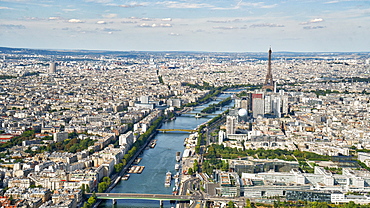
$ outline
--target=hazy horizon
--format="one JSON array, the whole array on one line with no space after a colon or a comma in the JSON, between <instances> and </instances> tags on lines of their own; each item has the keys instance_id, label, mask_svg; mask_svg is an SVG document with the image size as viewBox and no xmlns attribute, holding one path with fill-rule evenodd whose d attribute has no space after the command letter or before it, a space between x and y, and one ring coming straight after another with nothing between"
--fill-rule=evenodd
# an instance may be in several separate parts
<instances>
[{"instance_id":1,"label":"hazy horizon","mask_svg":"<svg viewBox=\"0 0 370 208\"><path fill-rule=\"evenodd\" d=\"M177 52L182 53L180 52L189 53L268 53L268 49L264 51L196 51L174 50L156 50L158 51L152 50L153 51L145 50L115 50L93 49L73 49L51 48L34 48L18 47L0 46L0 48L19 49L36 50L55 51L72 52L76 51L80 51L111 52L154 52L152 53L169 52L173 53ZM274 51L272 47L273 54L274 53L370 53L370 49L369 51Z\"/></svg>"}]
</instances>

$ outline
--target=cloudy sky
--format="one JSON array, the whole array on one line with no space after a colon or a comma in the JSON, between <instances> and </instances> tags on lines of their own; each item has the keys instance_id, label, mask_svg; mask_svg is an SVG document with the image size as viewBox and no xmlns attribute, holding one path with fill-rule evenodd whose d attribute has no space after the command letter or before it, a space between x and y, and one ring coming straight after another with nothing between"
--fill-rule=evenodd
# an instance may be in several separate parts
<instances>
[{"instance_id":1,"label":"cloudy sky","mask_svg":"<svg viewBox=\"0 0 370 208\"><path fill-rule=\"evenodd\" d=\"M230 52L257 52L266 51L270 45L276 51L319 52L370 51L370 0L364 0L225 0L175 0L169 1L147 0L141 1L119 0L0 0L0 46L51 49L84 49L129 51L133 50L142 51L207 51Z\"/></svg>"}]
</instances>

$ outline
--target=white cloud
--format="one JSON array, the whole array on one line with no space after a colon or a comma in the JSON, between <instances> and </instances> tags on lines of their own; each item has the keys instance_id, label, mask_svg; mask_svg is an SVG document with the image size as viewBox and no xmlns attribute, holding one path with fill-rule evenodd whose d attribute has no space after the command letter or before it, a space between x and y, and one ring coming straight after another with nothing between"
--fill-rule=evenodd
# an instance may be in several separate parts
<instances>
[{"instance_id":1,"label":"white cloud","mask_svg":"<svg viewBox=\"0 0 370 208\"><path fill-rule=\"evenodd\" d=\"M167 35L174 36L180 36L180 34L171 32L172 33L170 33Z\"/></svg>"},{"instance_id":2,"label":"white cloud","mask_svg":"<svg viewBox=\"0 0 370 208\"><path fill-rule=\"evenodd\" d=\"M102 16L105 18L114 18L118 16L117 14L111 13L109 14L103 14Z\"/></svg>"},{"instance_id":3,"label":"white cloud","mask_svg":"<svg viewBox=\"0 0 370 208\"><path fill-rule=\"evenodd\" d=\"M168 8L173 8L186 9L190 9L207 8L211 8L215 7L209 4L203 3L188 3L184 2L170 1L166 1L164 2L157 2L157 4L161 4L167 7Z\"/></svg>"},{"instance_id":4,"label":"white cloud","mask_svg":"<svg viewBox=\"0 0 370 208\"><path fill-rule=\"evenodd\" d=\"M0 28L1 27L8 29L25 29L27 28L23 25L19 25L9 24L0 24Z\"/></svg>"},{"instance_id":5,"label":"white cloud","mask_svg":"<svg viewBox=\"0 0 370 208\"><path fill-rule=\"evenodd\" d=\"M62 11L67 12L73 12L78 10L76 9L62 9Z\"/></svg>"},{"instance_id":6,"label":"white cloud","mask_svg":"<svg viewBox=\"0 0 370 208\"><path fill-rule=\"evenodd\" d=\"M277 4L265 5L265 3L263 2L252 3L250 2L241 2L237 5L241 6L254 7L258 8L262 8L266 9L273 8L277 6Z\"/></svg>"},{"instance_id":7,"label":"white cloud","mask_svg":"<svg viewBox=\"0 0 370 208\"><path fill-rule=\"evenodd\" d=\"M218 29L227 30L240 29L238 27L228 26L230 27L218 26L214 26L213 29Z\"/></svg>"},{"instance_id":8,"label":"white cloud","mask_svg":"<svg viewBox=\"0 0 370 208\"><path fill-rule=\"evenodd\" d=\"M141 18L141 21L153 21L153 19L149 18Z\"/></svg>"},{"instance_id":9,"label":"white cloud","mask_svg":"<svg viewBox=\"0 0 370 208\"><path fill-rule=\"evenodd\" d=\"M330 1L323 3L326 4L331 4L343 2L355 2L360 0L332 0L334 1Z\"/></svg>"},{"instance_id":10,"label":"white cloud","mask_svg":"<svg viewBox=\"0 0 370 208\"><path fill-rule=\"evenodd\" d=\"M151 27L151 25L144 23L137 26L141 27Z\"/></svg>"},{"instance_id":11,"label":"white cloud","mask_svg":"<svg viewBox=\"0 0 370 208\"><path fill-rule=\"evenodd\" d=\"M172 25L170 24L160 24L160 27L172 27Z\"/></svg>"},{"instance_id":12,"label":"white cloud","mask_svg":"<svg viewBox=\"0 0 370 208\"><path fill-rule=\"evenodd\" d=\"M85 0L85 2L99 3L104 4L112 2L112 0Z\"/></svg>"},{"instance_id":13,"label":"white cloud","mask_svg":"<svg viewBox=\"0 0 370 208\"><path fill-rule=\"evenodd\" d=\"M279 24L267 23L263 23L261 24L254 24L250 25L251 28L262 27L284 27L286 26Z\"/></svg>"},{"instance_id":14,"label":"white cloud","mask_svg":"<svg viewBox=\"0 0 370 208\"><path fill-rule=\"evenodd\" d=\"M324 22L323 21L325 20L321 18L316 18L314 19L313 19L307 22L303 22L299 24L302 25L308 25L312 23Z\"/></svg>"},{"instance_id":15,"label":"white cloud","mask_svg":"<svg viewBox=\"0 0 370 208\"><path fill-rule=\"evenodd\" d=\"M119 5L117 6L124 8L132 8L145 6L145 4L144 4L130 3L132 4Z\"/></svg>"},{"instance_id":16,"label":"white cloud","mask_svg":"<svg viewBox=\"0 0 370 208\"><path fill-rule=\"evenodd\" d=\"M117 32L122 30L119 29L109 28L105 28L100 31L109 32ZM99 30L99 29L98 28L98 30Z\"/></svg>"},{"instance_id":17,"label":"white cloud","mask_svg":"<svg viewBox=\"0 0 370 208\"><path fill-rule=\"evenodd\" d=\"M128 24L138 23L136 22L138 21L121 21L121 23Z\"/></svg>"},{"instance_id":18,"label":"white cloud","mask_svg":"<svg viewBox=\"0 0 370 208\"><path fill-rule=\"evenodd\" d=\"M275 8L277 5L278 4L273 4L271 5L263 5L259 7L262 8L267 9L271 8Z\"/></svg>"},{"instance_id":19,"label":"white cloud","mask_svg":"<svg viewBox=\"0 0 370 208\"><path fill-rule=\"evenodd\" d=\"M207 20L207 22L214 23L227 23L230 21L220 20Z\"/></svg>"},{"instance_id":20,"label":"white cloud","mask_svg":"<svg viewBox=\"0 0 370 208\"><path fill-rule=\"evenodd\" d=\"M48 20L60 20L62 18L60 17L49 17Z\"/></svg>"},{"instance_id":21,"label":"white cloud","mask_svg":"<svg viewBox=\"0 0 370 208\"><path fill-rule=\"evenodd\" d=\"M235 6L229 7L216 7L211 9L218 10L231 10L240 9L242 7L250 7L266 9L274 8L279 5L277 4L271 4L267 5L263 2L254 2L256 3L248 2L243 2L243 0L240 0Z\"/></svg>"},{"instance_id":22,"label":"white cloud","mask_svg":"<svg viewBox=\"0 0 370 208\"><path fill-rule=\"evenodd\" d=\"M150 27L154 28L159 27L172 27L172 25L170 24L154 24L156 23L152 24L150 24L144 23L137 26L142 27Z\"/></svg>"},{"instance_id":23,"label":"white cloud","mask_svg":"<svg viewBox=\"0 0 370 208\"><path fill-rule=\"evenodd\" d=\"M206 32L206 31L202 29L197 29L199 30L194 30L190 32L197 33L201 33Z\"/></svg>"},{"instance_id":24,"label":"white cloud","mask_svg":"<svg viewBox=\"0 0 370 208\"><path fill-rule=\"evenodd\" d=\"M31 2L35 0L33 0L0 0L3 2Z\"/></svg>"},{"instance_id":25,"label":"white cloud","mask_svg":"<svg viewBox=\"0 0 370 208\"><path fill-rule=\"evenodd\" d=\"M35 17L24 17L24 20L31 21L39 21L44 20L46 19Z\"/></svg>"},{"instance_id":26,"label":"white cloud","mask_svg":"<svg viewBox=\"0 0 370 208\"><path fill-rule=\"evenodd\" d=\"M5 7L0 7L0 11L1 9L4 10L15 10L13 8Z\"/></svg>"},{"instance_id":27,"label":"white cloud","mask_svg":"<svg viewBox=\"0 0 370 208\"><path fill-rule=\"evenodd\" d=\"M311 23L315 23L325 21L321 18L318 18L310 20Z\"/></svg>"},{"instance_id":28,"label":"white cloud","mask_svg":"<svg viewBox=\"0 0 370 208\"><path fill-rule=\"evenodd\" d=\"M313 29L322 29L327 27L324 26L306 26L302 28L308 30Z\"/></svg>"},{"instance_id":29,"label":"white cloud","mask_svg":"<svg viewBox=\"0 0 370 208\"><path fill-rule=\"evenodd\" d=\"M207 22L214 23L225 23L236 22L240 22L243 20L241 19L235 19L233 20L207 20Z\"/></svg>"},{"instance_id":30,"label":"white cloud","mask_svg":"<svg viewBox=\"0 0 370 208\"><path fill-rule=\"evenodd\" d=\"M70 23L82 23L85 22L79 19L71 19L67 21Z\"/></svg>"}]
</instances>

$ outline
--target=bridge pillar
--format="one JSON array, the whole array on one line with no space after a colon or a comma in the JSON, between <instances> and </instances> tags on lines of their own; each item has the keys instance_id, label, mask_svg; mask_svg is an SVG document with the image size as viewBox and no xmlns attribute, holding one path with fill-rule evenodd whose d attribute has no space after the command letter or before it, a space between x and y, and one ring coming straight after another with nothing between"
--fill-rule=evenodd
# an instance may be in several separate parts
<instances>
[{"instance_id":1,"label":"bridge pillar","mask_svg":"<svg viewBox=\"0 0 370 208\"><path fill-rule=\"evenodd\" d=\"M160 207L163 207L163 201L162 200L158 201L160 202Z\"/></svg>"},{"instance_id":2,"label":"bridge pillar","mask_svg":"<svg viewBox=\"0 0 370 208\"><path fill-rule=\"evenodd\" d=\"M116 199L112 199L112 203L114 206L117 202Z\"/></svg>"}]
</instances>

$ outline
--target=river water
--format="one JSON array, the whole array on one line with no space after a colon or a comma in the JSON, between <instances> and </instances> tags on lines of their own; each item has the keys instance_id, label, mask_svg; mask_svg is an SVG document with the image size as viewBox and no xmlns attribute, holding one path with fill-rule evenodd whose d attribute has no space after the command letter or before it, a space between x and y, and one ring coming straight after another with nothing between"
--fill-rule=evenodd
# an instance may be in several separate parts
<instances>
[{"instance_id":1,"label":"river water","mask_svg":"<svg viewBox=\"0 0 370 208\"><path fill-rule=\"evenodd\" d=\"M171 183L171 187L164 187L166 171L171 171L172 175L176 174L175 166L176 162L175 156L177 151L183 153L184 147L184 139L189 136L189 133L174 133L168 132L166 133L158 133L155 137L157 144L153 149L144 150L141 156L142 159L139 165L146 167L141 174L131 174L129 180L120 182L116 187L112 189L111 193L139 193L162 194L172 194L172 190L174 182ZM177 119L169 122L163 123L161 129L194 129L199 125L214 117L215 116L210 116L199 118L195 118L194 115L188 115L184 114L184 115L177 117ZM117 204L113 207L122 208L159 207L159 202L152 200L117 200ZM217 100L201 106L196 107L191 113L198 113L204 108L211 104L220 102ZM104 200L99 206L99 208L112 208L112 200ZM222 113L226 108L234 105L234 101L232 103L225 107L220 111L216 111L215 114ZM167 201L164 202L164 208L175 206ZM230 96L229 94L222 94L218 97L224 99Z\"/></svg>"}]
</instances>

